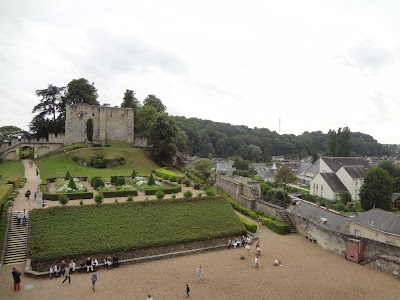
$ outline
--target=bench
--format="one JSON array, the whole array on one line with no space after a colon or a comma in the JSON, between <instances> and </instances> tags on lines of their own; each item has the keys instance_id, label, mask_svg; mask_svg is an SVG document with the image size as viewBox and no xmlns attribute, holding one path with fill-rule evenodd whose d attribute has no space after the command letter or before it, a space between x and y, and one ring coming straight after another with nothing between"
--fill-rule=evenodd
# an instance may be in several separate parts
<instances>
[{"instance_id":1,"label":"bench","mask_svg":"<svg viewBox=\"0 0 400 300\"><path fill-rule=\"evenodd\" d=\"M316 242L316 239L311 236L312 235L307 234L306 237L310 242L311 240L311 244L312 243Z\"/></svg>"}]
</instances>

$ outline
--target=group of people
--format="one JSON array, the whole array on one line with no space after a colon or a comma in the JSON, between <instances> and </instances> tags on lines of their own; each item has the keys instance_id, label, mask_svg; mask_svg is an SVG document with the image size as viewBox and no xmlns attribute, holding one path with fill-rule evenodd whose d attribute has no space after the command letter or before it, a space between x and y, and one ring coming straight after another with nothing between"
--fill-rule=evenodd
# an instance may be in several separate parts
<instances>
[{"instance_id":1,"label":"group of people","mask_svg":"<svg viewBox=\"0 0 400 300\"><path fill-rule=\"evenodd\" d=\"M25 226L26 226L27 222L26 214L26 210L24 208L23 213L20 211L17 213L16 219L17 217L17 223L19 227L21 223L21 219L22 221L22 225Z\"/></svg>"},{"instance_id":2,"label":"group of people","mask_svg":"<svg viewBox=\"0 0 400 300\"><path fill-rule=\"evenodd\" d=\"M229 239L227 243L228 248L231 249L232 247L235 248L240 247L240 248L244 247L248 244L250 243L250 238L243 235L240 238L240 236L236 238L231 240Z\"/></svg>"},{"instance_id":3,"label":"group of people","mask_svg":"<svg viewBox=\"0 0 400 300\"><path fill-rule=\"evenodd\" d=\"M31 193L32 192L28 189L25 194L26 201L28 202L30 199ZM37 193L35 191L34 196L35 201L36 199Z\"/></svg>"},{"instance_id":4,"label":"group of people","mask_svg":"<svg viewBox=\"0 0 400 300\"><path fill-rule=\"evenodd\" d=\"M50 280L53 276L54 275L56 277L65 276L63 283L68 279L69 283L71 283L71 276L74 271L75 271L76 267L76 265L74 261L72 259L68 265L64 260L60 263L60 264L59 268L54 262L50 267L49 272Z\"/></svg>"}]
</instances>

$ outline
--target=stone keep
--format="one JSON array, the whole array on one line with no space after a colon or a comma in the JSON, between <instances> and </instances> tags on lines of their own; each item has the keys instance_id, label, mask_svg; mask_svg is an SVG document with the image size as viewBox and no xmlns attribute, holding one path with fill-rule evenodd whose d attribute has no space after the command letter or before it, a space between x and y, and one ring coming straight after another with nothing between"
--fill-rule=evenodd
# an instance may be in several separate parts
<instances>
[{"instance_id":1,"label":"stone keep","mask_svg":"<svg viewBox=\"0 0 400 300\"><path fill-rule=\"evenodd\" d=\"M103 143L107 140L121 141L134 145L134 111L130 108L126 108L99 106L95 106L87 104L67 104L66 109L65 134L64 143L68 145L75 143L83 142L87 140L87 135L86 128L87 120L91 118L93 121L93 141Z\"/></svg>"}]
</instances>

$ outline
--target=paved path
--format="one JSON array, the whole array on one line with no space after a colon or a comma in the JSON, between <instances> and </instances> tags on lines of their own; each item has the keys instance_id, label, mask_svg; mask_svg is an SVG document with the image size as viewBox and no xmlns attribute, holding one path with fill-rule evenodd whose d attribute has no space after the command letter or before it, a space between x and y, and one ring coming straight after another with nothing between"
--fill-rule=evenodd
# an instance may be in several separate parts
<instances>
[{"instance_id":1,"label":"paved path","mask_svg":"<svg viewBox=\"0 0 400 300\"><path fill-rule=\"evenodd\" d=\"M24 177L28 179L24 187L19 189L19 195L15 198L14 203L12 210L15 211L23 211L23 209L30 210L37 207L34 198L34 194L36 190L37 192L38 187L41 183L41 179L36 178L36 169L37 167L33 160L25 159L27 160L22 160L25 169L25 173ZM25 194L28 189L31 191L30 201L26 201ZM32 161L33 165L32 167L29 167L29 161Z\"/></svg>"}]
</instances>

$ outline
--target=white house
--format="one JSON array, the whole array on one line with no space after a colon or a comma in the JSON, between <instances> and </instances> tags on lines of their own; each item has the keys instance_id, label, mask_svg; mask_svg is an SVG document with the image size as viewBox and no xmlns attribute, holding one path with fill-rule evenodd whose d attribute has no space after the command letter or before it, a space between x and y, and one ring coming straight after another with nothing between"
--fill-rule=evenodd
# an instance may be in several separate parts
<instances>
[{"instance_id":1,"label":"white house","mask_svg":"<svg viewBox=\"0 0 400 300\"><path fill-rule=\"evenodd\" d=\"M331 200L334 200L336 194L341 191L347 191L351 193L353 200L359 200L359 191L366 173L371 168L365 159L358 157L321 157L303 173L311 176L316 172L317 172L310 183L310 194L318 196Z\"/></svg>"}]
</instances>

